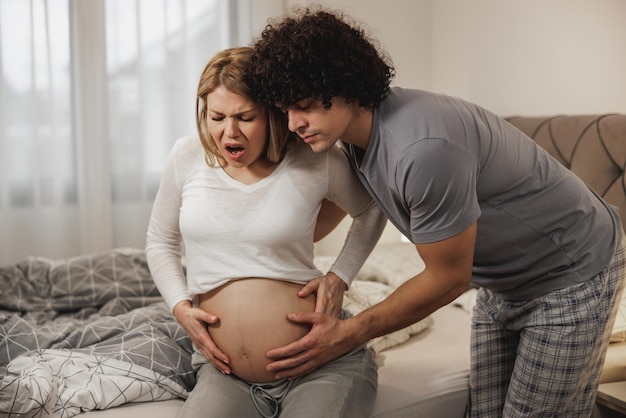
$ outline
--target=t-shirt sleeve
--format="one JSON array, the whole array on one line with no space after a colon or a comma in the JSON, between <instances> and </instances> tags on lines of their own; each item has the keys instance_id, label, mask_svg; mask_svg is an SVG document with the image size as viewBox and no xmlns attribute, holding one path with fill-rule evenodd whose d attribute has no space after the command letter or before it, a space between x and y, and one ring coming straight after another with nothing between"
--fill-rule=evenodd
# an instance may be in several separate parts
<instances>
[{"instance_id":1,"label":"t-shirt sleeve","mask_svg":"<svg viewBox=\"0 0 626 418\"><path fill-rule=\"evenodd\" d=\"M416 243L425 243L443 240L462 232L478 219L480 212L476 188L479 163L467 150L445 139L431 138L416 142L406 149L398 161L395 174L397 192L407 205L407 209L410 214L410 224L411 240Z\"/></svg>"},{"instance_id":2,"label":"t-shirt sleeve","mask_svg":"<svg viewBox=\"0 0 626 418\"><path fill-rule=\"evenodd\" d=\"M146 245L146 257L151 274L156 285L170 309L183 300L191 300L181 262L181 236L179 226L179 218L181 202L181 191L177 181L176 164L176 155L177 143L167 157L158 191L155 199L148 227Z\"/></svg>"}]
</instances>

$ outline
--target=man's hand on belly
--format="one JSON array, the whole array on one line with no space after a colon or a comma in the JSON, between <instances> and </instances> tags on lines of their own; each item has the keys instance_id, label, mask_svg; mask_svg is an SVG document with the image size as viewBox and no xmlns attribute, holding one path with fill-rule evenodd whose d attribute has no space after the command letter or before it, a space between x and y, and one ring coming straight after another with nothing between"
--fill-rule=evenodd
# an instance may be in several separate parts
<instances>
[{"instance_id":1,"label":"man's hand on belly","mask_svg":"<svg viewBox=\"0 0 626 418\"><path fill-rule=\"evenodd\" d=\"M322 313L312 312L288 313L288 320L298 323L311 325L311 331L300 339L286 346L271 350L267 353L267 357L273 361L267 365L266 370L274 374L276 379L287 378L291 379L301 377L340 357L348 352L356 346L346 338L346 321Z\"/></svg>"},{"instance_id":2,"label":"man's hand on belly","mask_svg":"<svg viewBox=\"0 0 626 418\"><path fill-rule=\"evenodd\" d=\"M316 301L315 312L324 313L335 318L340 318L342 309L344 292L348 289L346 283L338 276L330 271L326 275L312 280L304 286L302 290L298 294L299 297L306 297L312 294L316 294Z\"/></svg>"}]
</instances>

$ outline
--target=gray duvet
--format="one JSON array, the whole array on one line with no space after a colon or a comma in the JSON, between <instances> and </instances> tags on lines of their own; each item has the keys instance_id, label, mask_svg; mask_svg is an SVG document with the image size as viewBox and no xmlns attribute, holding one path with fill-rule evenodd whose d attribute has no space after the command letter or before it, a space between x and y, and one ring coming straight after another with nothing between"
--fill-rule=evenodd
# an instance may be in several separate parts
<instances>
[{"instance_id":1,"label":"gray duvet","mask_svg":"<svg viewBox=\"0 0 626 418\"><path fill-rule=\"evenodd\" d=\"M62 260L52 260L32 257L12 265L0 267L0 416L41 417L71 417L83 411L110 408L124 403L185 397L196 381L190 362L192 348L190 339L177 323L162 300L150 276L143 251L118 249L114 251Z\"/></svg>"}]
</instances>

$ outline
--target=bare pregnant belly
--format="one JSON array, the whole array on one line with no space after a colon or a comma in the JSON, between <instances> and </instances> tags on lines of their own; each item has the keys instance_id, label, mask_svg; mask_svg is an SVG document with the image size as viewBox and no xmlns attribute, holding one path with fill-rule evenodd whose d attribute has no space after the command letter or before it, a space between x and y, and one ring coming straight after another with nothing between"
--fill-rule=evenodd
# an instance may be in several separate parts
<instances>
[{"instance_id":1,"label":"bare pregnant belly","mask_svg":"<svg viewBox=\"0 0 626 418\"><path fill-rule=\"evenodd\" d=\"M315 305L314 295L302 299L296 294L304 285L262 278L249 278L231 282L199 297L199 307L221 319L218 324L209 326L209 333L218 347L230 357L232 372L237 376L250 382L269 382L275 380L271 373L266 372L265 368L269 361L265 356L268 351L288 344L304 336L309 330L308 326L298 325L287 320L286 315L290 312L313 312Z\"/></svg>"}]
</instances>

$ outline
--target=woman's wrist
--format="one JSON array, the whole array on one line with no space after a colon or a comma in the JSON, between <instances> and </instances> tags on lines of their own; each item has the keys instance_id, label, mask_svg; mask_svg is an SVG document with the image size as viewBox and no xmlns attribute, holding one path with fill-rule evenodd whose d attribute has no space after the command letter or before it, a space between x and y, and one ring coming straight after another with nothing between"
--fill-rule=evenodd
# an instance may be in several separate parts
<instances>
[{"instance_id":1,"label":"woman's wrist","mask_svg":"<svg viewBox=\"0 0 626 418\"><path fill-rule=\"evenodd\" d=\"M192 304L190 300L183 300L175 304L172 310L173 315L178 319L178 317L177 313L181 313L182 310L186 310L190 308L192 308Z\"/></svg>"}]
</instances>

